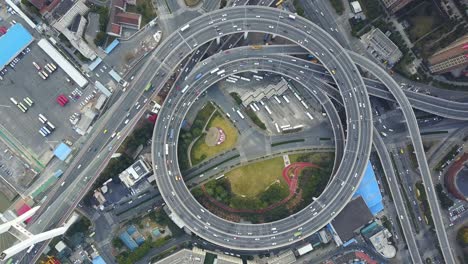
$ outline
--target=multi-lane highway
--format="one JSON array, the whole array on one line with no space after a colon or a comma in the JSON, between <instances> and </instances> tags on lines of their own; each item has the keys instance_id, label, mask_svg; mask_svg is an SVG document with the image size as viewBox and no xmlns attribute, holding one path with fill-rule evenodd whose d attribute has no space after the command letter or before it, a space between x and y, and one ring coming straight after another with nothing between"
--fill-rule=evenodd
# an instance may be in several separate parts
<instances>
[{"instance_id":1,"label":"multi-lane highway","mask_svg":"<svg viewBox=\"0 0 468 264\"><path fill-rule=\"evenodd\" d=\"M250 8L232 8L228 14L221 11L209 14L209 18L201 18L191 22L189 26L178 32L188 46L197 45L202 41L193 40L200 37L208 41L216 36L216 31L223 35L227 32L250 31L273 33L295 41L321 57L322 62L331 70L336 71L335 77L339 82L343 95L350 99L344 104L351 122L358 128L348 132L348 143L345 148L344 158L337 171L336 175L323 194L307 208L296 214L287 218L273 223L254 225L233 223L219 218L206 210L193 198L180 177L180 172L177 165L177 132L172 139L168 136L171 129L178 131L186 111L198 94L215 82L224 77L223 75L206 74L216 68L222 69L228 74L258 68L254 63L245 60L245 64L250 66L243 69L239 66L231 67L206 63L197 71L193 72L185 82L190 85L190 89L171 92L165 102L156 124L153 146L153 160L157 178L158 187L169 208L188 229L206 239L220 245L241 250L264 250L288 245L295 242L293 234L299 229L304 231L303 236L307 236L327 224L329 220L341 210L350 198L363 173L370 152L371 120L368 98L358 71L338 44L322 30L309 22L300 18L294 19L285 19L290 14L272 9ZM274 64L277 73L281 73L304 85L309 82L310 76L292 72L286 67ZM203 77L197 79L193 78L200 73L206 73ZM185 44L181 43L176 49Z\"/></svg>"},{"instance_id":2,"label":"multi-lane highway","mask_svg":"<svg viewBox=\"0 0 468 264\"><path fill-rule=\"evenodd\" d=\"M186 112L201 91L229 74L255 69L267 70L285 75L306 87L308 83L317 80L310 72L293 70L283 57L278 59L283 62L268 67L269 62L241 56L236 59L243 62L236 65L213 63L208 59L188 76L182 87L189 86L184 94L177 90L171 91L161 110L156 126L153 143L153 164L158 176L157 181L162 195L171 211L193 232L216 244L240 250L255 250L276 248L295 243L293 233L300 229L306 237L322 227L340 211L351 197L363 174L369 156L372 137L372 118L368 96L364 82L352 60L359 60L365 69L371 64L354 55L350 56L340 45L323 30L306 20L299 17L292 19L287 12L263 7L238 7L202 15L168 37L151 56L125 96L121 97L95 126L95 130L62 179L65 183L63 187L57 187L49 196L30 229L37 232L64 222L94 179L79 169L83 166L87 170L100 169L110 155L108 148L117 144L119 140L109 141L109 135L114 131L122 131L126 120L142 114L136 108L135 102L142 104L146 96L142 90L150 80L155 85L157 93L182 60L203 44L216 38L241 32L259 32L279 35L303 47L308 53L316 55L324 65L321 71L327 70L336 74L326 76L333 78L344 101L348 131L342 160L331 183L320 197L308 207L298 213L280 221L258 225L232 223L213 215L196 202L182 181L177 178L180 173L177 163L177 134ZM417 98L409 102L396 84L389 81L384 71L379 81L392 86L391 91L404 110L419 162L423 169L423 178L428 191L432 211L440 217L440 213L430 177L424 155L418 147L420 140L417 125L412 124L415 118L410 105L419 103ZM440 230L444 223L435 216L436 229L443 251L449 251L445 233ZM227 75L207 74L215 68L223 69ZM168 138L170 129L175 129L177 133L173 139ZM450 258L451 253L443 254L447 262L451 263ZM195 80L197 73L202 73L202 77ZM348 129L355 124L356 129ZM22 263L30 263L28 258ZM449 109L446 104L443 109ZM109 134L102 131L108 130Z\"/></svg>"}]
</instances>

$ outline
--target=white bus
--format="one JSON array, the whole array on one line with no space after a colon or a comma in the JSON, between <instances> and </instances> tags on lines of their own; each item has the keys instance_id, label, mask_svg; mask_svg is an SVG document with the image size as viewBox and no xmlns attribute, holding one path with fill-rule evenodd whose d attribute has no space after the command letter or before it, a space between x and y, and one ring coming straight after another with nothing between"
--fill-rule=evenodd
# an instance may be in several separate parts
<instances>
[{"instance_id":1,"label":"white bus","mask_svg":"<svg viewBox=\"0 0 468 264\"><path fill-rule=\"evenodd\" d=\"M168 151L169 153L169 148L168 144L165 144L165 154L168 155L169 154Z\"/></svg>"},{"instance_id":2,"label":"white bus","mask_svg":"<svg viewBox=\"0 0 468 264\"><path fill-rule=\"evenodd\" d=\"M289 19L294 20L297 18L293 15L289 14L288 18L289 16Z\"/></svg>"},{"instance_id":3,"label":"white bus","mask_svg":"<svg viewBox=\"0 0 468 264\"><path fill-rule=\"evenodd\" d=\"M51 63L48 63L50 64L46 64L53 70L51 71L54 71L58 68L54 67L56 66Z\"/></svg>"},{"instance_id":4,"label":"white bus","mask_svg":"<svg viewBox=\"0 0 468 264\"><path fill-rule=\"evenodd\" d=\"M269 115L273 114L272 113L268 106L266 105L265 104L265 108Z\"/></svg>"},{"instance_id":5,"label":"white bus","mask_svg":"<svg viewBox=\"0 0 468 264\"><path fill-rule=\"evenodd\" d=\"M266 105L262 102L264 101L259 101L262 106Z\"/></svg>"},{"instance_id":6,"label":"white bus","mask_svg":"<svg viewBox=\"0 0 468 264\"><path fill-rule=\"evenodd\" d=\"M285 103L290 103L289 99L284 95L282 95L283 99L287 102Z\"/></svg>"},{"instance_id":7,"label":"white bus","mask_svg":"<svg viewBox=\"0 0 468 264\"><path fill-rule=\"evenodd\" d=\"M306 112L306 115L310 118L308 119L314 120L313 116L308 112Z\"/></svg>"},{"instance_id":8,"label":"white bus","mask_svg":"<svg viewBox=\"0 0 468 264\"><path fill-rule=\"evenodd\" d=\"M39 120L43 123L45 123L47 120L47 118L41 114L37 115L39 116Z\"/></svg>"},{"instance_id":9,"label":"white bus","mask_svg":"<svg viewBox=\"0 0 468 264\"><path fill-rule=\"evenodd\" d=\"M230 76L237 79L239 79L241 78L237 75L233 74L233 75Z\"/></svg>"},{"instance_id":10,"label":"white bus","mask_svg":"<svg viewBox=\"0 0 468 264\"><path fill-rule=\"evenodd\" d=\"M34 244L28 248L27 253L30 253L34 247L36 245Z\"/></svg>"},{"instance_id":11,"label":"white bus","mask_svg":"<svg viewBox=\"0 0 468 264\"><path fill-rule=\"evenodd\" d=\"M49 77L47 73L43 70L43 71L40 72L47 78Z\"/></svg>"},{"instance_id":12,"label":"white bus","mask_svg":"<svg viewBox=\"0 0 468 264\"><path fill-rule=\"evenodd\" d=\"M244 117L242 113L238 110L236 111L237 113L241 118L242 119L244 119Z\"/></svg>"},{"instance_id":13,"label":"white bus","mask_svg":"<svg viewBox=\"0 0 468 264\"><path fill-rule=\"evenodd\" d=\"M50 134L43 128L45 127L43 127L39 130L43 132L41 133L44 133L46 136Z\"/></svg>"},{"instance_id":14,"label":"white bus","mask_svg":"<svg viewBox=\"0 0 468 264\"><path fill-rule=\"evenodd\" d=\"M45 126L41 127L49 134L51 134L51 131Z\"/></svg>"},{"instance_id":15,"label":"white bus","mask_svg":"<svg viewBox=\"0 0 468 264\"><path fill-rule=\"evenodd\" d=\"M260 111L259 107L255 104L257 103L253 103L253 106L257 109L255 110Z\"/></svg>"},{"instance_id":16,"label":"white bus","mask_svg":"<svg viewBox=\"0 0 468 264\"><path fill-rule=\"evenodd\" d=\"M29 109L21 102L20 103L19 101L18 106L22 108L26 111Z\"/></svg>"},{"instance_id":17,"label":"white bus","mask_svg":"<svg viewBox=\"0 0 468 264\"><path fill-rule=\"evenodd\" d=\"M39 70L38 75L44 80L46 80L46 76L40 71Z\"/></svg>"},{"instance_id":18,"label":"white bus","mask_svg":"<svg viewBox=\"0 0 468 264\"><path fill-rule=\"evenodd\" d=\"M48 136L46 135L48 134L46 134L41 130L39 130L39 133L44 137Z\"/></svg>"},{"instance_id":19,"label":"white bus","mask_svg":"<svg viewBox=\"0 0 468 264\"><path fill-rule=\"evenodd\" d=\"M189 85L187 85L182 89L181 93L185 93L186 91L189 87Z\"/></svg>"},{"instance_id":20,"label":"white bus","mask_svg":"<svg viewBox=\"0 0 468 264\"><path fill-rule=\"evenodd\" d=\"M34 103L29 97L27 97L22 100L31 107Z\"/></svg>"},{"instance_id":21,"label":"white bus","mask_svg":"<svg viewBox=\"0 0 468 264\"><path fill-rule=\"evenodd\" d=\"M261 76L257 75L253 75L254 78L262 80L264 78Z\"/></svg>"},{"instance_id":22,"label":"white bus","mask_svg":"<svg viewBox=\"0 0 468 264\"><path fill-rule=\"evenodd\" d=\"M13 104L17 105L19 103L12 97L11 96L10 100Z\"/></svg>"},{"instance_id":23,"label":"white bus","mask_svg":"<svg viewBox=\"0 0 468 264\"><path fill-rule=\"evenodd\" d=\"M255 113L257 111L255 107L251 104L250 107Z\"/></svg>"},{"instance_id":24,"label":"white bus","mask_svg":"<svg viewBox=\"0 0 468 264\"><path fill-rule=\"evenodd\" d=\"M25 107L19 104L17 104L17 107L24 113L26 113L27 109L23 108Z\"/></svg>"},{"instance_id":25,"label":"white bus","mask_svg":"<svg viewBox=\"0 0 468 264\"><path fill-rule=\"evenodd\" d=\"M296 93L294 92L295 97L300 101L302 101L301 97Z\"/></svg>"},{"instance_id":26,"label":"white bus","mask_svg":"<svg viewBox=\"0 0 468 264\"><path fill-rule=\"evenodd\" d=\"M181 28L180 29L181 33L182 32L188 29L190 26L191 25L187 24Z\"/></svg>"},{"instance_id":27,"label":"white bus","mask_svg":"<svg viewBox=\"0 0 468 264\"><path fill-rule=\"evenodd\" d=\"M305 102L303 101L301 101L302 105L307 109L309 108Z\"/></svg>"},{"instance_id":28,"label":"white bus","mask_svg":"<svg viewBox=\"0 0 468 264\"><path fill-rule=\"evenodd\" d=\"M219 70L219 68L216 68L211 71L210 70L210 74L213 74Z\"/></svg>"},{"instance_id":29,"label":"white bus","mask_svg":"<svg viewBox=\"0 0 468 264\"><path fill-rule=\"evenodd\" d=\"M51 67L47 64L46 64L44 68L49 72L50 75L53 71Z\"/></svg>"},{"instance_id":30,"label":"white bus","mask_svg":"<svg viewBox=\"0 0 468 264\"><path fill-rule=\"evenodd\" d=\"M226 81L231 83L235 83L237 82L230 79L226 79Z\"/></svg>"},{"instance_id":31,"label":"white bus","mask_svg":"<svg viewBox=\"0 0 468 264\"><path fill-rule=\"evenodd\" d=\"M250 79L242 77L240 77L240 79L245 81L250 82Z\"/></svg>"},{"instance_id":32,"label":"white bus","mask_svg":"<svg viewBox=\"0 0 468 264\"><path fill-rule=\"evenodd\" d=\"M275 123L275 126L278 133L280 133L281 132L279 128L277 123Z\"/></svg>"},{"instance_id":33,"label":"white bus","mask_svg":"<svg viewBox=\"0 0 468 264\"><path fill-rule=\"evenodd\" d=\"M281 102L277 96L275 94L274 98L280 105L281 103Z\"/></svg>"},{"instance_id":34,"label":"white bus","mask_svg":"<svg viewBox=\"0 0 468 264\"><path fill-rule=\"evenodd\" d=\"M55 130L55 126L49 121L47 121L47 125L50 129Z\"/></svg>"},{"instance_id":35,"label":"white bus","mask_svg":"<svg viewBox=\"0 0 468 264\"><path fill-rule=\"evenodd\" d=\"M288 128L292 126L289 124L288 125L284 125L279 128L283 129Z\"/></svg>"},{"instance_id":36,"label":"white bus","mask_svg":"<svg viewBox=\"0 0 468 264\"><path fill-rule=\"evenodd\" d=\"M225 70L223 69L217 72L217 74L218 76L225 73Z\"/></svg>"}]
</instances>

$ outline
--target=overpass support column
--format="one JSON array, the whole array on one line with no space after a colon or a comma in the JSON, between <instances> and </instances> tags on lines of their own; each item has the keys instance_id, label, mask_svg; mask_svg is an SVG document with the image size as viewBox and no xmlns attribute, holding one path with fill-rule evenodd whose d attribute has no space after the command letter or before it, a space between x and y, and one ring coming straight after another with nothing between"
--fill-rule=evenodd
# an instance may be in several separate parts
<instances>
[{"instance_id":1,"label":"overpass support column","mask_svg":"<svg viewBox=\"0 0 468 264\"><path fill-rule=\"evenodd\" d=\"M243 40L247 39L248 35L248 32L244 32L243 38L245 39Z\"/></svg>"},{"instance_id":2,"label":"overpass support column","mask_svg":"<svg viewBox=\"0 0 468 264\"><path fill-rule=\"evenodd\" d=\"M217 37L216 40L217 45L220 45L220 37Z\"/></svg>"}]
</instances>

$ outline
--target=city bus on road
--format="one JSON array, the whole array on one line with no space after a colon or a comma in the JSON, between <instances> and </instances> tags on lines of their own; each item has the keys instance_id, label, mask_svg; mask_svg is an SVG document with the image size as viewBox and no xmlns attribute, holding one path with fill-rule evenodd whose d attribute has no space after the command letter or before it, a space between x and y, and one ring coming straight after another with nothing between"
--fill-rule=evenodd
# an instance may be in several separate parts
<instances>
[{"instance_id":1,"label":"city bus on road","mask_svg":"<svg viewBox=\"0 0 468 264\"><path fill-rule=\"evenodd\" d=\"M144 90L146 92L151 90L152 89L152 85L150 81L146 86Z\"/></svg>"},{"instance_id":2,"label":"city bus on road","mask_svg":"<svg viewBox=\"0 0 468 264\"><path fill-rule=\"evenodd\" d=\"M181 33L182 32L188 29L190 26L191 25L187 24L181 28L180 29Z\"/></svg>"},{"instance_id":3,"label":"city bus on road","mask_svg":"<svg viewBox=\"0 0 468 264\"><path fill-rule=\"evenodd\" d=\"M219 68L216 68L211 71L210 70L210 74L213 74L219 70Z\"/></svg>"},{"instance_id":4,"label":"city bus on road","mask_svg":"<svg viewBox=\"0 0 468 264\"><path fill-rule=\"evenodd\" d=\"M168 144L165 144L165 154L168 155Z\"/></svg>"},{"instance_id":5,"label":"city bus on road","mask_svg":"<svg viewBox=\"0 0 468 264\"><path fill-rule=\"evenodd\" d=\"M170 139L173 139L174 133L174 129L171 129L170 134Z\"/></svg>"},{"instance_id":6,"label":"city bus on road","mask_svg":"<svg viewBox=\"0 0 468 264\"><path fill-rule=\"evenodd\" d=\"M242 113L238 110L236 111L237 113L241 118L242 119L244 119L244 117Z\"/></svg>"},{"instance_id":7,"label":"city bus on road","mask_svg":"<svg viewBox=\"0 0 468 264\"><path fill-rule=\"evenodd\" d=\"M189 85L186 85L182 90L181 92L182 94L186 92L186 91L189 87Z\"/></svg>"}]
</instances>

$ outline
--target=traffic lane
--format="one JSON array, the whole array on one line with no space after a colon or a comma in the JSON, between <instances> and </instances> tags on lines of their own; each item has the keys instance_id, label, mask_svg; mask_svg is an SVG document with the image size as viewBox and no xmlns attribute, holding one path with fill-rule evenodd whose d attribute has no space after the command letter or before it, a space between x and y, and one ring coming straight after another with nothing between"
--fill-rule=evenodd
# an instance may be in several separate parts
<instances>
[{"instance_id":1,"label":"traffic lane","mask_svg":"<svg viewBox=\"0 0 468 264\"><path fill-rule=\"evenodd\" d=\"M440 246L445 260L450 263L455 263L454 257L448 240L435 191L427 161L422 143L421 137L414 112L413 112L408 100L397 83L380 68L367 59L353 53L350 53L356 62L371 72L384 83L386 83L389 90L393 93L403 112L414 148L419 167L425 187L427 188L428 201L430 206Z\"/></svg>"},{"instance_id":2,"label":"traffic lane","mask_svg":"<svg viewBox=\"0 0 468 264\"><path fill-rule=\"evenodd\" d=\"M402 219L399 217L398 221L400 221L402 226L402 230L406 240L410 255L414 263L423 263L421 257L419 253L419 249L415 240L414 233L415 233L409 221L408 213L405 206L401 193L397 184L397 180L393 170L393 166L390 157L383 141L378 132L374 130L374 134L373 144L376 149L380 159L385 174L388 179L393 179L388 181L392 197L393 197L395 206L398 216L407 216Z\"/></svg>"}]
</instances>

